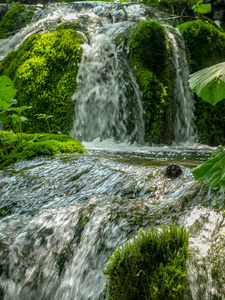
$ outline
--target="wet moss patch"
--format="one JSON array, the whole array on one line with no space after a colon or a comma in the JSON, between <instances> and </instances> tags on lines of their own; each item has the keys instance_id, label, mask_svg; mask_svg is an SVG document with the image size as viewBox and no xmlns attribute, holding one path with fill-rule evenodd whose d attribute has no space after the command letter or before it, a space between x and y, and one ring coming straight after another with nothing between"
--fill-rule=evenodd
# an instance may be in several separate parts
<instances>
[{"instance_id":1,"label":"wet moss patch","mask_svg":"<svg viewBox=\"0 0 225 300\"><path fill-rule=\"evenodd\" d=\"M173 139L173 132L171 118L172 112L171 108L172 98L172 91L174 72L170 59L171 52L165 27L155 21L145 21L140 23L131 35L129 43L129 58L141 90L142 90L143 94L142 98L144 111L145 129L145 140L154 143L167 143Z\"/></svg>"},{"instance_id":2,"label":"wet moss patch","mask_svg":"<svg viewBox=\"0 0 225 300\"><path fill-rule=\"evenodd\" d=\"M18 90L17 97L19 107L25 105L33 107L29 110L27 110L24 114L28 121L24 126L24 131L29 133L38 132L48 132L45 122L40 122L35 115L44 113L53 116L49 120L49 124L52 133L56 133L60 132L65 133L69 133L74 116L74 104L72 100L72 96L76 89L76 78L78 70L78 65L81 59L82 51L81 46L82 40L81 36L72 29L61 29L51 33L33 35L26 39L17 51L9 53L7 57L0 63L0 74L6 75L13 80L15 88ZM9 125L6 129L10 128L10 123Z\"/></svg>"},{"instance_id":3,"label":"wet moss patch","mask_svg":"<svg viewBox=\"0 0 225 300\"><path fill-rule=\"evenodd\" d=\"M67 135L43 134L23 134L23 144L24 146L23 149L17 137L17 135L9 132L1 131L0 134L0 168L8 165L14 162L25 159L29 159L40 156L47 155L53 155L59 153L76 153L81 154L86 152L85 148L76 140Z\"/></svg>"},{"instance_id":4,"label":"wet moss patch","mask_svg":"<svg viewBox=\"0 0 225 300\"><path fill-rule=\"evenodd\" d=\"M0 38L6 38L10 36L10 34L14 34L17 31L24 27L31 21L35 8L33 7L28 7L24 5L17 2L10 4L10 8L3 17L1 21L0 22Z\"/></svg>"},{"instance_id":5,"label":"wet moss patch","mask_svg":"<svg viewBox=\"0 0 225 300\"><path fill-rule=\"evenodd\" d=\"M157 229L152 230L140 231L138 235L133 237L133 241L125 243L124 245L115 251L104 271L108 281L108 299L112 300L115 299L131 300L142 299L155 299L160 300L169 299L182 299L185 287L185 278L187 274L187 267L186 262L188 254L188 234L183 227L179 228L171 222L170 226L162 226L161 234Z\"/></svg>"}]
</instances>

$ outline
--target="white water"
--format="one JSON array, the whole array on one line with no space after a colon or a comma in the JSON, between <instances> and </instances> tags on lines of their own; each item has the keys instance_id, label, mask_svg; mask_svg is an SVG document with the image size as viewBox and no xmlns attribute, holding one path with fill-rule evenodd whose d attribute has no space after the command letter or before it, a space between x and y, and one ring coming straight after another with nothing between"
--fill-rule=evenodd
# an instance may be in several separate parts
<instances>
[{"instance_id":1,"label":"white water","mask_svg":"<svg viewBox=\"0 0 225 300\"><path fill-rule=\"evenodd\" d=\"M193 143L196 138L194 135L194 102L192 93L187 84L189 77L189 72L186 55L185 49L185 45L182 37L178 29L170 27L170 31L171 31L168 35L171 45L173 56L172 55L173 62L175 69L176 75L175 77L174 94L177 112L176 113L176 118L174 126L175 143Z\"/></svg>"},{"instance_id":2,"label":"white water","mask_svg":"<svg viewBox=\"0 0 225 300\"><path fill-rule=\"evenodd\" d=\"M118 35L131 31L141 20L158 19L163 19L163 14L152 8L148 8L142 5L105 3L101 2L77 2L72 4L49 5L45 8L36 12L32 23L10 38L0 41L0 59L4 58L10 50L15 50L29 36L35 33L51 32L62 22L71 21L80 24L82 30L80 34L84 37L83 54L77 78L78 88L72 99L76 102L75 117L71 135L85 141L91 141L99 137L101 140L112 138L121 142L136 142L140 144L144 143L144 131L143 110L141 100L141 92L126 58L127 48L116 47L114 40ZM173 54L172 58L176 73L174 85L174 101L177 111L175 123L170 125L174 127L175 144L188 142L192 146L194 139L193 112L194 108L192 96L188 86L188 67L184 47L184 43L178 30L170 28L168 35L170 39ZM88 32L87 38L83 32Z\"/></svg>"},{"instance_id":3,"label":"white water","mask_svg":"<svg viewBox=\"0 0 225 300\"><path fill-rule=\"evenodd\" d=\"M213 279L213 267L223 270L224 258L224 240L225 224L220 212L214 209L224 207L224 194L213 193L195 182L188 167L182 166L183 173L180 178L173 180L166 178L163 173L168 160L180 161L181 166L186 164L186 158L178 153L167 152L145 153L145 156L137 152L127 154L119 152L114 155L92 150L88 156L64 156L53 159L40 158L35 160L20 162L0 172L0 290L4 290L5 296L4 300L102 300L106 298L105 289L105 280L102 271L109 257L116 248L127 240L141 228L152 228L172 219L186 226L190 233L190 258L188 276L188 288L185 299L192 300L213 299L211 295L217 295L222 300L224 293L220 285L225 275L221 275L219 279ZM193 163L194 157L189 156L189 164ZM199 205L209 206L205 208Z\"/></svg>"},{"instance_id":4,"label":"white water","mask_svg":"<svg viewBox=\"0 0 225 300\"><path fill-rule=\"evenodd\" d=\"M193 259L190 263L188 278L188 290L185 300L209 300L215 295L224 300L223 274L220 279L212 279L212 268L218 264L223 271L224 261L223 250L213 248L217 245L224 246L223 235L225 227L221 213L215 209L224 209L224 194L216 194L201 187L192 177L189 167L195 165L210 155L211 149L203 146L196 145L197 151L178 147L170 148L166 146L153 148L137 145L143 141L143 127L141 101L141 95L131 71L120 50L111 41L122 31L144 19L158 17L149 10L145 9L140 5L119 5L112 8L115 4L97 3L78 3L69 5L51 6L45 10L38 12L35 23L27 27L10 39L1 41L0 55L5 56L9 50L15 49L27 36L40 30L44 32L50 27L52 31L61 21L72 20L82 23L85 30L89 30L91 43L84 45L84 53L78 76L78 89L74 97L77 104L74 134L86 140L86 145L91 149L89 155L78 157L68 156L51 159L42 158L37 160L20 162L0 172L0 291L4 290L6 300L105 300L105 280L102 271L108 258L116 248L127 240L141 228L151 228L174 219L180 224L185 224L190 232L190 251ZM180 129L182 138L177 138L176 143L185 142L193 136L193 120L191 113L185 123L179 122L179 116L186 116L190 110L185 90L188 86L176 79L177 91L182 99L176 123L177 137ZM180 178L173 180L165 178L163 174L166 165L175 161L182 165L183 173ZM170 36L174 51L174 65L177 65L177 78L181 75L181 55L178 50L179 39L175 33ZM133 124L128 131L129 115L124 108L136 99L131 110ZM123 78L124 69L131 82L127 85ZM79 223L82 217L87 217L87 223L82 227ZM218 261L210 262L218 251ZM59 275L60 262L64 268ZM127 95L132 91L132 101ZM136 140L137 144L129 144ZM211 207L207 209L199 205Z\"/></svg>"},{"instance_id":5,"label":"white water","mask_svg":"<svg viewBox=\"0 0 225 300\"><path fill-rule=\"evenodd\" d=\"M143 112L141 100L141 93L133 74L121 50L116 47L112 40L117 35L133 25L130 21L108 26L103 33L95 32L91 33L90 41L90 45L87 44L83 45L83 53L77 78L78 87L76 92L73 97L76 104L75 119L71 135L80 140L91 141L98 137L104 140L113 137L119 141L136 141L140 143L144 143L144 131Z\"/></svg>"}]
</instances>

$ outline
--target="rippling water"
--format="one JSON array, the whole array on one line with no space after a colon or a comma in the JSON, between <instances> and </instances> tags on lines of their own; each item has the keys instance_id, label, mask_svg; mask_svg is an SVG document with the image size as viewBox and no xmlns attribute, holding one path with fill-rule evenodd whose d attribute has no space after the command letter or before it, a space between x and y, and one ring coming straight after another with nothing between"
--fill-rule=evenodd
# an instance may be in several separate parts
<instances>
[{"instance_id":1,"label":"rippling water","mask_svg":"<svg viewBox=\"0 0 225 300\"><path fill-rule=\"evenodd\" d=\"M95 142L91 147L89 143L89 154L80 156L74 155L58 156L54 159L42 158L19 162L5 169L0 172L0 294L4 292L6 300L39 299L73 300L105 299L105 281L102 271L109 255L120 245L127 240L141 228L152 228L166 222L175 221L179 224L185 224L190 233L190 250L195 259L190 261L186 299L212 299L213 294L223 299L223 290L219 281L212 277L211 267L213 258L218 270L224 253L215 258L215 241L224 240L222 232L225 228L222 215L218 209L224 209L224 194L213 192L194 181L190 168L206 158L212 150L208 148L195 150L176 148L155 148L119 145L115 145L111 153ZM164 176L165 167L171 162L178 162L182 167L183 174L177 179L169 179Z\"/></svg>"}]
</instances>

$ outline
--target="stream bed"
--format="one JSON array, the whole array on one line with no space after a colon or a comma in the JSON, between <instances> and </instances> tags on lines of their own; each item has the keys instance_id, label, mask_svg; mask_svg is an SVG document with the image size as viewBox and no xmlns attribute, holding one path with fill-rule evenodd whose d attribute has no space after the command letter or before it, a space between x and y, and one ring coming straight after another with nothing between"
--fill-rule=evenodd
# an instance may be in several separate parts
<instances>
[{"instance_id":1,"label":"stream bed","mask_svg":"<svg viewBox=\"0 0 225 300\"><path fill-rule=\"evenodd\" d=\"M186 299L225 299L224 280L225 272L224 267L225 223L221 211L225 208L224 193L215 193L194 180L190 169L210 156L212 149L203 147L196 150L178 147L144 147L120 145L109 145L96 141L94 144L86 143L90 153L83 155L65 155L52 158L40 158L29 161L22 161L10 166L0 172L0 299L9 300L51 299L60 300L97 300L106 299L105 288L106 283L102 271L109 257L115 249L129 239L141 229L158 227L163 223L175 222L180 225L184 224L190 233L190 255ZM172 163L180 163L183 174L175 179L166 178L164 174L166 166ZM111 146L111 152L106 145Z\"/></svg>"}]
</instances>

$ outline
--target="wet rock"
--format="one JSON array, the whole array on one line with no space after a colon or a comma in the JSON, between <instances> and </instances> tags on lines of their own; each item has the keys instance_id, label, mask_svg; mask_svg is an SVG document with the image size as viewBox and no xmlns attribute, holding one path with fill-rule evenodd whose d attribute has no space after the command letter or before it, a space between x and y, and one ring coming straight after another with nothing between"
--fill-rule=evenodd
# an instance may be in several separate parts
<instances>
[{"instance_id":1,"label":"wet rock","mask_svg":"<svg viewBox=\"0 0 225 300\"><path fill-rule=\"evenodd\" d=\"M0 19L1 21L8 9L8 5L4 4L0 4Z\"/></svg>"},{"instance_id":2,"label":"wet rock","mask_svg":"<svg viewBox=\"0 0 225 300\"><path fill-rule=\"evenodd\" d=\"M166 169L164 173L166 177L171 178L173 179L178 177L182 174L182 170L180 166L176 164L170 164Z\"/></svg>"}]
</instances>

